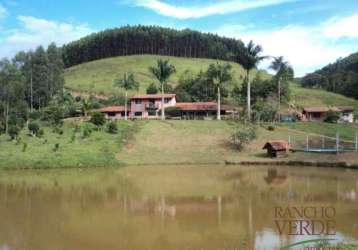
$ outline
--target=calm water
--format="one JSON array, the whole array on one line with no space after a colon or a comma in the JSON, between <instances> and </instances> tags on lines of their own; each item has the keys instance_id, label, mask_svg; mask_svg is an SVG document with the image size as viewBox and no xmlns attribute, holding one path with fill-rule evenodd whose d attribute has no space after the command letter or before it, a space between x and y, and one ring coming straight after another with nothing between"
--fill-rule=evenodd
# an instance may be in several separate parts
<instances>
[{"instance_id":1,"label":"calm water","mask_svg":"<svg viewBox=\"0 0 358 250\"><path fill-rule=\"evenodd\" d=\"M336 169L271 167L179 166L131 167L120 169L32 171L0 171L0 250L78 250L151 249L155 250L180 249L216 249L223 250L246 249L274 249L304 239L313 239L318 237L280 235L275 220L275 207L333 207L336 211L335 219L337 233L332 237L339 241L352 242L358 241L358 171Z\"/></svg>"}]
</instances>

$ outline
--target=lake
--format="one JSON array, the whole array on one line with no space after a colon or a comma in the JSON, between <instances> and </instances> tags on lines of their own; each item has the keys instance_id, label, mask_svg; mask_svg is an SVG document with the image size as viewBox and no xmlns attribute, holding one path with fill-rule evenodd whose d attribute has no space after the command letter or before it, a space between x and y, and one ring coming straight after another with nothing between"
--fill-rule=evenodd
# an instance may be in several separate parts
<instances>
[{"instance_id":1,"label":"lake","mask_svg":"<svg viewBox=\"0 0 358 250\"><path fill-rule=\"evenodd\" d=\"M329 223L334 235L327 237L339 242L358 242L358 171L341 169L253 166L248 167L238 166L131 166L118 169L91 169L0 171L0 250L80 250L151 249L155 250L184 249L234 250L239 249L274 249L303 240L320 238L320 236L310 236L314 223L310 224L310 218L322 222L316 229L325 229ZM295 221L294 233L289 237L287 221ZM303 234L299 233L298 221L307 221ZM301 215L306 208L308 214Z\"/></svg>"}]
</instances>

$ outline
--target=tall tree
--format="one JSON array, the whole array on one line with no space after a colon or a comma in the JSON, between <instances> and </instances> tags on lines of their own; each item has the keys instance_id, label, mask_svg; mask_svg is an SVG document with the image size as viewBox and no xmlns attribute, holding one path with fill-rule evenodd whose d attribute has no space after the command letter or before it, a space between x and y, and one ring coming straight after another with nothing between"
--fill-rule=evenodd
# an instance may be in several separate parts
<instances>
[{"instance_id":1,"label":"tall tree","mask_svg":"<svg viewBox=\"0 0 358 250\"><path fill-rule=\"evenodd\" d=\"M217 62L216 64L211 64L207 72L208 77L212 80L214 84L217 89L217 120L221 120L221 90L224 84L231 80L232 79L232 75L230 71L232 67L231 66L230 64L221 64Z\"/></svg>"},{"instance_id":2,"label":"tall tree","mask_svg":"<svg viewBox=\"0 0 358 250\"><path fill-rule=\"evenodd\" d=\"M270 66L270 69L274 70L276 73L277 86L278 94L278 120L280 123L281 119L281 115L280 113L281 107L281 81L282 81L284 76L287 74L290 67L289 63L287 61L283 60L285 59L281 56L277 57L274 57L274 58Z\"/></svg>"},{"instance_id":3,"label":"tall tree","mask_svg":"<svg viewBox=\"0 0 358 250\"><path fill-rule=\"evenodd\" d=\"M48 59L47 54L43 47L39 46L36 50L33 55L32 60L33 64L33 73L34 103L39 108L43 107L47 105L51 97L50 93L49 70L49 63Z\"/></svg>"},{"instance_id":4,"label":"tall tree","mask_svg":"<svg viewBox=\"0 0 358 250\"><path fill-rule=\"evenodd\" d=\"M165 121L165 106L164 89L164 85L168 83L167 82L169 78L172 74L176 72L176 70L174 66L169 63L169 60L164 60L161 59L157 60L157 65L153 67L149 67L149 71L151 72L153 76L157 78L161 85L162 102L161 113L161 119Z\"/></svg>"},{"instance_id":5,"label":"tall tree","mask_svg":"<svg viewBox=\"0 0 358 250\"><path fill-rule=\"evenodd\" d=\"M47 51L48 62L49 84L49 88L48 90L51 97L57 94L63 95L64 80L64 64L62 58L61 50L57 47L55 43L52 43L48 46Z\"/></svg>"},{"instance_id":6,"label":"tall tree","mask_svg":"<svg viewBox=\"0 0 358 250\"><path fill-rule=\"evenodd\" d=\"M124 73L123 78L114 80L114 86L125 90L125 120L128 120L127 109L127 103L128 95L128 91L133 90L138 90L139 88L139 84L136 80L135 82L134 74L132 73Z\"/></svg>"},{"instance_id":7,"label":"tall tree","mask_svg":"<svg viewBox=\"0 0 358 250\"><path fill-rule=\"evenodd\" d=\"M16 108L23 102L24 94L24 78L22 73L16 65L5 59L0 62L0 99L2 114L0 115L5 125L5 131L7 134L9 127L9 118L11 114L17 112Z\"/></svg>"},{"instance_id":8,"label":"tall tree","mask_svg":"<svg viewBox=\"0 0 358 250\"><path fill-rule=\"evenodd\" d=\"M266 58L267 57L261 56L262 51L263 51L261 46L257 45L256 45L251 41L244 47L239 47L239 50L235 51L234 58L235 61L241 64L246 71L247 91L247 111L248 119L251 120L251 90L250 75L250 71L256 68L260 62Z\"/></svg>"}]
</instances>

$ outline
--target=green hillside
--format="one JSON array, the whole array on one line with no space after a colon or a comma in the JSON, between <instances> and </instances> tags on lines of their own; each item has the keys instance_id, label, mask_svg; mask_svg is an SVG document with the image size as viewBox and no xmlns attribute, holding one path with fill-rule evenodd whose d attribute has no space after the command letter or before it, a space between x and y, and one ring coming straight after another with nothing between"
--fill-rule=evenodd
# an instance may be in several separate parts
<instances>
[{"instance_id":1,"label":"green hillside","mask_svg":"<svg viewBox=\"0 0 358 250\"><path fill-rule=\"evenodd\" d=\"M99 94L113 94L119 91L113 88L113 81L117 76L122 77L125 72L134 72L137 81L140 82L140 92L144 93L148 85L154 82L157 82L149 72L148 67L155 65L157 59L162 58L171 60L170 61L176 68L177 72L171 77L170 82L173 86L177 83L181 75L187 70L189 70L194 73L197 73L201 70L206 70L211 63L216 63L216 60L208 59L204 59L184 58L163 56L149 55L131 56L117 57L99 60L75 66L67 69L65 73L66 87L71 90L89 92ZM234 78L233 82L242 82L241 78L244 74L242 67L235 63L229 63L233 66ZM267 73L262 73L263 77L267 77Z\"/></svg>"},{"instance_id":2,"label":"green hillside","mask_svg":"<svg viewBox=\"0 0 358 250\"><path fill-rule=\"evenodd\" d=\"M79 65L66 69L65 76L66 84L66 88L75 91L91 93L96 94L111 95L122 92L113 87L113 81L117 76L121 77L124 72L134 72L136 79L140 84L140 93L145 93L146 88L150 83L157 82L148 71L148 67L155 64L156 60L160 58L168 59L176 68L178 72L171 77L170 82L174 87L181 75L187 70L196 73L202 70L206 70L211 63L216 63L216 60L208 59L203 59L185 58L162 56L148 55L136 55L132 56L117 57L99 60ZM358 101L338 94L322 90L302 88L297 84L291 84L291 91L292 93L291 102L295 107L316 106L343 106L348 105L358 108ZM229 63L233 66L234 76L233 83L241 83L245 72L241 66L234 63ZM270 77L266 72L260 72L262 78ZM252 72L253 77L257 72Z\"/></svg>"},{"instance_id":3,"label":"green hillside","mask_svg":"<svg viewBox=\"0 0 358 250\"><path fill-rule=\"evenodd\" d=\"M317 106L352 106L358 109L358 101L352 98L346 97L342 95L330 92L323 90L303 88L297 84L291 84L291 103L298 107Z\"/></svg>"}]
</instances>

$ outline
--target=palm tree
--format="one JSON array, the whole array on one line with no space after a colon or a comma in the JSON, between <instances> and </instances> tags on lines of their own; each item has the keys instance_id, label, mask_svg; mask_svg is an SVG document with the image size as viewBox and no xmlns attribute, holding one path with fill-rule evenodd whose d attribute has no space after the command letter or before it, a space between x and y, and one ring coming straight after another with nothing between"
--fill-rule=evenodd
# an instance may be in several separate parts
<instances>
[{"instance_id":1,"label":"palm tree","mask_svg":"<svg viewBox=\"0 0 358 250\"><path fill-rule=\"evenodd\" d=\"M174 66L169 63L169 60L164 60L160 59L158 60L157 61L157 65L153 67L149 67L149 70L152 75L157 78L161 85L162 102L161 115L162 120L165 120L165 116L164 97L164 86L167 82L169 78L172 74L176 72L176 70Z\"/></svg>"},{"instance_id":2,"label":"palm tree","mask_svg":"<svg viewBox=\"0 0 358 250\"><path fill-rule=\"evenodd\" d=\"M289 63L287 61L283 60L285 59L281 56L277 57L274 57L272 62L270 66L270 69L274 70L276 72L276 76L278 88L278 120L280 123L281 117L280 118L281 101L281 81L285 74L287 74L290 67Z\"/></svg>"},{"instance_id":3,"label":"palm tree","mask_svg":"<svg viewBox=\"0 0 358 250\"><path fill-rule=\"evenodd\" d=\"M235 58L236 62L240 63L245 70L246 70L247 92L247 111L248 119L251 120L251 85L249 77L250 75L250 71L256 68L259 63L267 57L259 55L262 53L262 46L256 45L251 40L247 45L248 46L241 46Z\"/></svg>"},{"instance_id":4,"label":"palm tree","mask_svg":"<svg viewBox=\"0 0 358 250\"><path fill-rule=\"evenodd\" d=\"M87 97L86 97L82 99L81 106L82 111L85 117L86 119L88 115L88 111L91 109L91 105L92 106L89 98Z\"/></svg>"},{"instance_id":5,"label":"palm tree","mask_svg":"<svg viewBox=\"0 0 358 250\"><path fill-rule=\"evenodd\" d=\"M231 80L232 76L230 71L231 69L231 65L229 64L223 64L223 65L217 62L216 64L212 64L209 66L208 73L209 77L212 79L214 84L217 88L217 96L218 94L217 101L217 120L221 120L221 89L223 86L223 84Z\"/></svg>"},{"instance_id":6,"label":"palm tree","mask_svg":"<svg viewBox=\"0 0 358 250\"><path fill-rule=\"evenodd\" d=\"M138 90L139 88L139 83L135 81L133 73L124 73L123 78L114 80L114 86L125 90L125 120L128 120L127 109L127 105L128 91L133 90Z\"/></svg>"}]
</instances>

